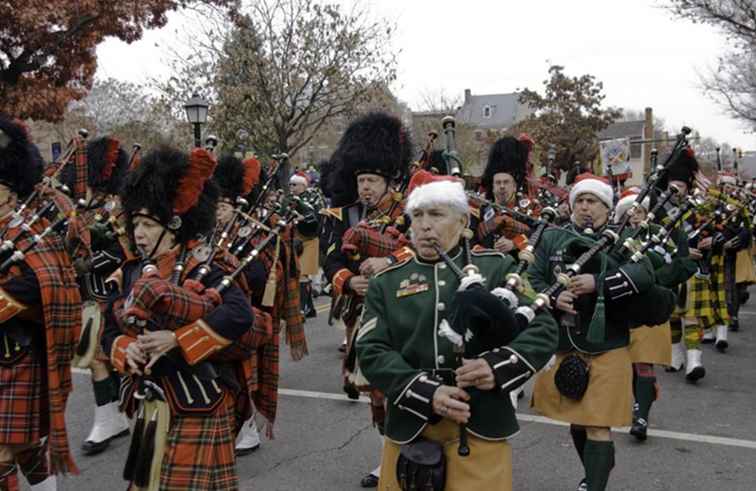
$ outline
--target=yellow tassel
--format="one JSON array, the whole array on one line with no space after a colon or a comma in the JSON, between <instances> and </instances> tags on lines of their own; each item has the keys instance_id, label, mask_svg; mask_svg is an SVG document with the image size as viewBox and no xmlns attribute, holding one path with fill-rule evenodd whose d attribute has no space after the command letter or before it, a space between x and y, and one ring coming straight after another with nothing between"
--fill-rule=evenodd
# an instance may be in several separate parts
<instances>
[{"instance_id":1,"label":"yellow tassel","mask_svg":"<svg viewBox=\"0 0 756 491\"><path fill-rule=\"evenodd\" d=\"M276 268L279 259L280 243L280 236L278 236L276 240L272 266L267 280L262 301L262 306L267 307L273 307L275 299L277 283Z\"/></svg>"}]
</instances>

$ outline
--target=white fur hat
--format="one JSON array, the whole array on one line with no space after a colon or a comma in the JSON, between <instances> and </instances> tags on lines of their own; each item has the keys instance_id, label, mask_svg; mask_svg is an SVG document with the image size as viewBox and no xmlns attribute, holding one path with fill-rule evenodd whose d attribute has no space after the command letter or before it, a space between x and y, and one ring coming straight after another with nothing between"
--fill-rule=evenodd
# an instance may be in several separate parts
<instances>
[{"instance_id":1,"label":"white fur hat","mask_svg":"<svg viewBox=\"0 0 756 491\"><path fill-rule=\"evenodd\" d=\"M576 200L579 195L587 193L593 194L600 200L610 209L613 207L613 191L611 186L604 179L589 173L585 173L578 176L570 192L569 201L571 209L574 209L574 205Z\"/></svg>"},{"instance_id":2,"label":"white fur hat","mask_svg":"<svg viewBox=\"0 0 756 491\"><path fill-rule=\"evenodd\" d=\"M452 208L463 214L469 213L469 206L462 182L445 176L438 176L432 180L414 187L409 196L406 206L406 213L411 214L413 210L433 206L444 205Z\"/></svg>"},{"instance_id":3,"label":"white fur hat","mask_svg":"<svg viewBox=\"0 0 756 491\"><path fill-rule=\"evenodd\" d=\"M616 206L615 209L614 219L615 223L619 223L635 201L640 191L637 187L627 188L622 194L621 197ZM650 199L647 197L639 204L648 212L650 204Z\"/></svg>"}]
</instances>

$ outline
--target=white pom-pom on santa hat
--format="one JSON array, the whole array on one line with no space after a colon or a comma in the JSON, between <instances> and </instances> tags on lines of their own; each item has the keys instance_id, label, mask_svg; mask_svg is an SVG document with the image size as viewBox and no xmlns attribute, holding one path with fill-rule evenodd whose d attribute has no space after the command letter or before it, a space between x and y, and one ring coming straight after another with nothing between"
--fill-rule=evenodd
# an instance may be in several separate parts
<instances>
[{"instance_id":1,"label":"white pom-pom on santa hat","mask_svg":"<svg viewBox=\"0 0 756 491\"><path fill-rule=\"evenodd\" d=\"M579 195L587 193L592 194L604 203L610 210L613 206L613 191L607 180L603 178L590 173L583 173L576 177L575 183L570 191L569 200L570 206L574 211L575 201Z\"/></svg>"},{"instance_id":2,"label":"white pom-pom on santa hat","mask_svg":"<svg viewBox=\"0 0 756 491\"><path fill-rule=\"evenodd\" d=\"M640 189L636 187L632 187L625 190L622 194L615 208L614 219L615 223L619 223L627 211L631 208L637 197L640 191ZM650 199L646 196L640 204L648 213L650 203Z\"/></svg>"},{"instance_id":3,"label":"white pom-pom on santa hat","mask_svg":"<svg viewBox=\"0 0 756 491\"><path fill-rule=\"evenodd\" d=\"M300 184L304 184L305 186L309 186L309 180L307 176L304 172L300 171L299 171L295 173L290 177L289 183Z\"/></svg>"},{"instance_id":4,"label":"white pom-pom on santa hat","mask_svg":"<svg viewBox=\"0 0 756 491\"><path fill-rule=\"evenodd\" d=\"M406 212L411 215L413 210L421 208L425 208L442 205L450 207L463 214L469 213L469 207L467 195L465 193L463 184L459 179L449 176L435 176L428 172L420 170L414 175L409 186L410 191L406 206Z\"/></svg>"}]
</instances>

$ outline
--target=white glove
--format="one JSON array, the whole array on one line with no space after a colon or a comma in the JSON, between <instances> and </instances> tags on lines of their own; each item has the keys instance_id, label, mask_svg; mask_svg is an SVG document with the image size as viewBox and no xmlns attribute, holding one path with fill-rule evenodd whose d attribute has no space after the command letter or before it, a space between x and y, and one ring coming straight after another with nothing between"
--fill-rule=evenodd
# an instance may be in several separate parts
<instances>
[{"instance_id":1,"label":"white glove","mask_svg":"<svg viewBox=\"0 0 756 491\"><path fill-rule=\"evenodd\" d=\"M484 285L485 281L484 277L478 273L474 273L464 277L461 281L457 291L461 292L467 290L473 285L478 284L482 286Z\"/></svg>"}]
</instances>

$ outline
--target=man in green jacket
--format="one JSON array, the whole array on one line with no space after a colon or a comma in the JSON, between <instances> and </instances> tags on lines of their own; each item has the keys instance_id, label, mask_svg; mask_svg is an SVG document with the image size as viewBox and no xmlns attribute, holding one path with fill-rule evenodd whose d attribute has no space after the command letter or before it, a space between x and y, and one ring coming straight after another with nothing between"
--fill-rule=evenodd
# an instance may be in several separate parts
<instances>
[{"instance_id":1,"label":"man in green jacket","mask_svg":"<svg viewBox=\"0 0 756 491\"><path fill-rule=\"evenodd\" d=\"M553 318L546 312L539 313L529 322L516 322L511 303L511 292L499 288L515 267L513 258L495 251L471 252L460 240L469 220L468 202L461 184L452 178L437 178L412 190L406 208L411 220L412 245L416 255L390 267L371 279L357 342L357 353L362 373L371 384L386 393L387 411L380 489L403 489L397 478L397 462L401 446L417 441L419 437L444 444L459 438L459 424L466 424L470 454L466 457L458 456L457 445L445 445L447 474L446 490L481 489L511 490L511 449L506 441L519 430L508 393L522 384L548 361L556 348L557 334ZM487 305L504 313L502 317L491 315ZM469 274L461 279L455 269L469 269ZM517 302L527 303L524 296L516 294ZM461 302L464 297L479 299L474 302Z\"/></svg>"},{"instance_id":2,"label":"man in green jacket","mask_svg":"<svg viewBox=\"0 0 756 491\"><path fill-rule=\"evenodd\" d=\"M618 253L600 252L572 277L567 287L553 295L550 302L559 326L559 340L555 365L537 376L533 396L533 405L537 411L548 417L570 423L573 440L584 467L585 478L578 489L605 490L614 461L614 449L610 430L612 426L629 426L631 422L632 392L632 370L628 346L630 328L640 325L657 325L667 320L674 304L674 293L656 286L652 265L646 257L637 262L630 261ZM609 212L614 203L611 186L601 178L587 173L578 177L570 193L572 223L563 229L550 229L545 232L528 273L533 289L542 292L552 285L559 275L567 273L580 255L593 246L604 234L613 235L608 224ZM620 234L617 243L621 244L629 232ZM587 368L588 375L580 377L581 367Z\"/></svg>"}]
</instances>

